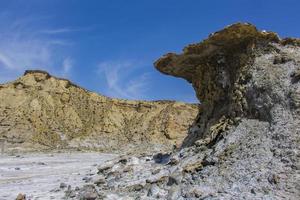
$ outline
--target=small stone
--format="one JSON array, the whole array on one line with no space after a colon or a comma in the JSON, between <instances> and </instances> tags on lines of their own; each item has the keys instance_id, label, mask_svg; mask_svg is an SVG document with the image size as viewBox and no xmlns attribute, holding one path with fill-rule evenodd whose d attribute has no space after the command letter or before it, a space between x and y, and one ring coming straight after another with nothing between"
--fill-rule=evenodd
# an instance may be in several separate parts
<instances>
[{"instance_id":1,"label":"small stone","mask_svg":"<svg viewBox=\"0 0 300 200\"><path fill-rule=\"evenodd\" d=\"M153 171L152 172L153 175L157 174L161 171L158 167L158 169L156 169Z\"/></svg>"},{"instance_id":2,"label":"small stone","mask_svg":"<svg viewBox=\"0 0 300 200\"><path fill-rule=\"evenodd\" d=\"M196 162L190 163L189 163L185 166L184 167L184 171L188 173L191 172L193 172L201 170L203 167L202 160L197 160Z\"/></svg>"},{"instance_id":3,"label":"small stone","mask_svg":"<svg viewBox=\"0 0 300 200\"><path fill-rule=\"evenodd\" d=\"M177 165L179 163L179 159L174 157L172 158L171 158L168 164L169 165Z\"/></svg>"},{"instance_id":4,"label":"small stone","mask_svg":"<svg viewBox=\"0 0 300 200\"><path fill-rule=\"evenodd\" d=\"M133 166L126 166L123 170L124 173L132 172L133 170Z\"/></svg>"},{"instance_id":5,"label":"small stone","mask_svg":"<svg viewBox=\"0 0 300 200\"><path fill-rule=\"evenodd\" d=\"M144 187L144 185L140 184L135 184L130 187L132 191L141 191Z\"/></svg>"},{"instance_id":6,"label":"small stone","mask_svg":"<svg viewBox=\"0 0 300 200\"><path fill-rule=\"evenodd\" d=\"M155 154L153 157L153 158L155 162L155 163L164 164L168 163L170 159L170 154L166 153L157 153L159 154Z\"/></svg>"},{"instance_id":7,"label":"small stone","mask_svg":"<svg viewBox=\"0 0 300 200\"><path fill-rule=\"evenodd\" d=\"M98 186L104 184L106 183L104 182L106 182L104 177L98 177L94 182L94 184Z\"/></svg>"},{"instance_id":8,"label":"small stone","mask_svg":"<svg viewBox=\"0 0 300 200\"><path fill-rule=\"evenodd\" d=\"M269 183L274 184L278 184L279 182L279 176L275 174L273 174L269 176L268 179Z\"/></svg>"},{"instance_id":9,"label":"small stone","mask_svg":"<svg viewBox=\"0 0 300 200\"><path fill-rule=\"evenodd\" d=\"M262 190L264 193L265 194L269 194L270 188L269 188L265 186L264 187L263 185Z\"/></svg>"},{"instance_id":10,"label":"small stone","mask_svg":"<svg viewBox=\"0 0 300 200\"><path fill-rule=\"evenodd\" d=\"M38 162L37 165L47 165L43 162Z\"/></svg>"},{"instance_id":11,"label":"small stone","mask_svg":"<svg viewBox=\"0 0 300 200\"><path fill-rule=\"evenodd\" d=\"M60 192L60 189L57 188L55 189L50 190L51 194L53 192L58 193L56 192Z\"/></svg>"},{"instance_id":12,"label":"small stone","mask_svg":"<svg viewBox=\"0 0 300 200\"><path fill-rule=\"evenodd\" d=\"M84 180L86 183L91 181L92 179L92 177L87 177L87 176L81 179Z\"/></svg>"},{"instance_id":13,"label":"small stone","mask_svg":"<svg viewBox=\"0 0 300 200\"><path fill-rule=\"evenodd\" d=\"M20 167L16 167L15 170L20 170Z\"/></svg>"},{"instance_id":14,"label":"small stone","mask_svg":"<svg viewBox=\"0 0 300 200\"><path fill-rule=\"evenodd\" d=\"M292 72L291 78L292 76L292 81L293 83L297 83L300 79L300 69L296 70L293 74Z\"/></svg>"},{"instance_id":15,"label":"small stone","mask_svg":"<svg viewBox=\"0 0 300 200\"><path fill-rule=\"evenodd\" d=\"M110 169L114 166L115 163L113 162L107 162L99 166L98 167L98 175L100 173L104 173L106 171Z\"/></svg>"},{"instance_id":16,"label":"small stone","mask_svg":"<svg viewBox=\"0 0 300 200\"><path fill-rule=\"evenodd\" d=\"M127 164L128 160L126 157L121 158L118 162L124 164L124 165Z\"/></svg>"},{"instance_id":17,"label":"small stone","mask_svg":"<svg viewBox=\"0 0 300 200\"><path fill-rule=\"evenodd\" d=\"M81 190L80 195L80 199L83 200L93 200L97 199L98 195L99 197L97 190L96 190L94 185L85 185Z\"/></svg>"},{"instance_id":18,"label":"small stone","mask_svg":"<svg viewBox=\"0 0 300 200\"><path fill-rule=\"evenodd\" d=\"M179 183L179 181L174 177L170 176L168 180L168 181L167 185L170 186L174 185L174 184L178 185Z\"/></svg>"},{"instance_id":19,"label":"small stone","mask_svg":"<svg viewBox=\"0 0 300 200\"><path fill-rule=\"evenodd\" d=\"M21 193L19 193L16 198L16 200L26 200L26 195Z\"/></svg>"},{"instance_id":20,"label":"small stone","mask_svg":"<svg viewBox=\"0 0 300 200\"><path fill-rule=\"evenodd\" d=\"M202 192L199 190L194 190L194 194L196 198L200 198L202 196Z\"/></svg>"},{"instance_id":21,"label":"small stone","mask_svg":"<svg viewBox=\"0 0 300 200\"><path fill-rule=\"evenodd\" d=\"M66 188L67 186L68 185L64 183L60 183L60 184L59 188L62 189Z\"/></svg>"},{"instance_id":22,"label":"small stone","mask_svg":"<svg viewBox=\"0 0 300 200\"><path fill-rule=\"evenodd\" d=\"M288 58L286 55L282 55L280 56L275 56L274 59L273 64L283 64L292 60L293 59Z\"/></svg>"}]
</instances>

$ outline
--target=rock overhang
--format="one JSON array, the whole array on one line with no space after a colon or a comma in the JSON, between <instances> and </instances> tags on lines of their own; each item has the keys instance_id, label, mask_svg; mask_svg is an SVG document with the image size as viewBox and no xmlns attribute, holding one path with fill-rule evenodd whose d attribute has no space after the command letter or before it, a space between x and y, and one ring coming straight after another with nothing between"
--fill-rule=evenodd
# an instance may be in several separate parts
<instances>
[{"instance_id":1,"label":"rock overhang","mask_svg":"<svg viewBox=\"0 0 300 200\"><path fill-rule=\"evenodd\" d=\"M280 77L284 80L291 79L287 73L278 73L278 70L285 70L283 65L288 62L297 62L291 58L285 57L284 48L294 49L299 48L300 39L290 38L281 39L276 33L258 30L255 26L248 23L236 23L210 35L208 38L199 43L189 45L183 49L182 54L169 53L163 56L154 63L156 69L165 74L185 79L191 83L201 104L199 108L199 113L191 129L189 135L184 142L184 146L190 145L198 139L202 138L210 137L209 141L215 140L217 134L225 131L227 127L237 123L244 117L256 119L264 121L272 121L272 109L275 105L282 104L283 107L285 102L289 96L285 95L279 98L275 91L279 88L287 87L275 81L274 77ZM273 57L274 61L266 58L269 56ZM271 88L274 83L277 89ZM291 67L293 71L297 64ZM263 72L265 76L260 75ZM278 99L282 100L280 103Z\"/></svg>"},{"instance_id":2,"label":"rock overhang","mask_svg":"<svg viewBox=\"0 0 300 200\"><path fill-rule=\"evenodd\" d=\"M165 74L183 78L192 83L192 78L194 74L193 68L196 66L200 66L206 63L217 55L224 54L230 54L239 53L244 51L249 48L252 49L260 43L279 42L280 40L279 36L273 32L260 31L254 26L248 23L236 23L220 31L216 32L212 34L206 39L199 43L189 45L183 49L183 54L168 53L156 61L154 65L161 72Z\"/></svg>"}]
</instances>

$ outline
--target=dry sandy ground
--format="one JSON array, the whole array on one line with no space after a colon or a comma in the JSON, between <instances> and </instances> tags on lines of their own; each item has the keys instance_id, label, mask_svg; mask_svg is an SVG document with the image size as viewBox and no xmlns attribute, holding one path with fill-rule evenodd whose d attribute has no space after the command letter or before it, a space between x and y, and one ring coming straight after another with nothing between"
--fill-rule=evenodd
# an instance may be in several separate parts
<instances>
[{"instance_id":1,"label":"dry sandy ground","mask_svg":"<svg viewBox=\"0 0 300 200\"><path fill-rule=\"evenodd\" d=\"M61 182L71 186L73 187L80 186L85 183L82 178L90 174L95 174L97 170L97 165L107 160L111 160L116 155L96 153L57 153L55 154L27 154L15 156L6 156L0 155L0 200L11 200L15 199L19 192L26 194L27 198L31 200L38 199L42 200L53 199L61 199L64 194L63 190L59 190Z\"/></svg>"}]
</instances>

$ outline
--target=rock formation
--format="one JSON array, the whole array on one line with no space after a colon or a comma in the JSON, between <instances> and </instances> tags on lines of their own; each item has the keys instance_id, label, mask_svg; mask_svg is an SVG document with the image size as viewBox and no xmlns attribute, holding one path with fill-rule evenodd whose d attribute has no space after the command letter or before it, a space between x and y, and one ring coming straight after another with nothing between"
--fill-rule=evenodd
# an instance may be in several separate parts
<instances>
[{"instance_id":1,"label":"rock formation","mask_svg":"<svg viewBox=\"0 0 300 200\"><path fill-rule=\"evenodd\" d=\"M201 102L201 106L197 121L194 125L191 133L184 142L184 146L189 146L199 139L207 139L207 142L211 142L223 136L219 135L231 126L239 123L242 118L255 119L271 123L283 113L279 110L289 110L294 103L290 96L297 87L291 77L297 70L298 58L297 47L297 40L285 39L281 41L275 33L269 32L259 32L254 26L242 24L236 24L221 31L214 33L207 39L200 43L187 46L181 55L177 55L171 53L164 56L155 63L157 69L166 74L183 78L190 82L194 87L198 98ZM289 44L296 44L292 46Z\"/></svg>"},{"instance_id":2,"label":"rock formation","mask_svg":"<svg viewBox=\"0 0 300 200\"><path fill-rule=\"evenodd\" d=\"M188 128L191 124L197 113L197 105L188 104L170 101L157 101L153 102L139 101L132 101L108 98L86 90L74 84L67 80L54 77L43 71L26 71L24 75L15 81L0 86L0 146L5 141L5 150L9 148L17 150L32 150L72 148L99 150L109 151L133 148L137 144L141 149L170 148L174 145L180 144L187 133Z\"/></svg>"},{"instance_id":3,"label":"rock formation","mask_svg":"<svg viewBox=\"0 0 300 200\"><path fill-rule=\"evenodd\" d=\"M122 157L98 167L99 175L96 185L98 198L115 199L129 198L154 199L300 199L300 74L300 40L294 39L280 39L275 33L257 30L253 25L237 23L211 35L201 43L190 45L179 55L171 53L164 56L155 63L157 69L166 74L183 78L192 84L201 103L198 115L180 151L172 154L158 154L153 157ZM77 199L76 191L72 196Z\"/></svg>"}]
</instances>

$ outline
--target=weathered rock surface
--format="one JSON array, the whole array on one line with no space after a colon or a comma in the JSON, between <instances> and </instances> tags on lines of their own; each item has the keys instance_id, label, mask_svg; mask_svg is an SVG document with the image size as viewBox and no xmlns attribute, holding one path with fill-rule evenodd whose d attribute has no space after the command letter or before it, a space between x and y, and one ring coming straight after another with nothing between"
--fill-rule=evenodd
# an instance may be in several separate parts
<instances>
[{"instance_id":1,"label":"weathered rock surface","mask_svg":"<svg viewBox=\"0 0 300 200\"><path fill-rule=\"evenodd\" d=\"M103 177L101 183L97 185L104 199L275 199L300 199L300 103L300 83L298 74L300 67L300 40L294 39L280 39L275 33L259 31L252 25L239 23L230 26L209 36L209 38L198 44L190 45L184 49L183 54L168 54L164 56L155 63L157 69L166 74L186 79L192 84L201 103L199 114L179 152L171 154L164 154L135 157L120 158L100 166L98 174Z\"/></svg>"},{"instance_id":2,"label":"weathered rock surface","mask_svg":"<svg viewBox=\"0 0 300 200\"><path fill-rule=\"evenodd\" d=\"M180 144L187 133L187 129L192 123L197 113L197 105L170 101L157 101L153 102L113 99L90 92L74 84L67 80L54 77L46 72L40 71L26 71L24 75L15 81L5 84L0 85L0 144L3 152L8 148L13 148L17 150L74 148L110 151L114 150L133 149L138 144L141 149L172 148L172 146Z\"/></svg>"}]
</instances>

